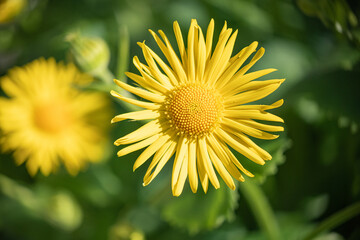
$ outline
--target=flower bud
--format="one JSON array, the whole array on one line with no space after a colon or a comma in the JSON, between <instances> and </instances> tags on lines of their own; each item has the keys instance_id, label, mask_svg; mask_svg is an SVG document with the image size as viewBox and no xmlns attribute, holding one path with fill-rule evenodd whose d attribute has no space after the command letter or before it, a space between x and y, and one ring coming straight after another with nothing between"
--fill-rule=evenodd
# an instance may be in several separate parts
<instances>
[{"instance_id":1,"label":"flower bud","mask_svg":"<svg viewBox=\"0 0 360 240\"><path fill-rule=\"evenodd\" d=\"M98 78L104 72L108 71L108 66L110 59L110 52L109 48L104 40L100 38L93 38L81 36L79 33L72 33L67 36L66 40L70 43L70 53L74 60L76 65L84 72L88 73Z\"/></svg>"}]
</instances>

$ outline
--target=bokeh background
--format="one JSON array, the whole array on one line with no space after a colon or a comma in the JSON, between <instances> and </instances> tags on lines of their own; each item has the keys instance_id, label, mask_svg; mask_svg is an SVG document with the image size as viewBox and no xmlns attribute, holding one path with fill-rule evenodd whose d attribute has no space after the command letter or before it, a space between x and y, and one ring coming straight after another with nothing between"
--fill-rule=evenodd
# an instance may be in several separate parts
<instances>
[{"instance_id":1,"label":"bokeh background","mask_svg":"<svg viewBox=\"0 0 360 240\"><path fill-rule=\"evenodd\" d=\"M280 89L265 99L268 104L280 98L285 98L285 105L274 112L285 120L285 131L278 140L259 143L273 155L273 160L260 168L249 164L249 168L257 174L256 178L246 180L260 186L275 215L281 234L281 239L303 239L335 213L334 224L315 236L323 240L360 239L360 218L358 214L345 214L342 219L335 214L347 207L356 205L360 199L360 114L360 1L330 0L195 0L157 0L29 0L22 12L9 22L0 25L0 76L4 76L11 67L23 65L39 57L54 57L59 61L69 62L73 60L69 53L70 44L66 39L69 33L78 33L86 37L96 37L104 39L109 46L111 55L109 69L116 78L124 79L123 70L137 72L130 61L134 55L141 56L141 50L136 43L144 41L157 52L160 52L148 31L162 29L173 43L172 24L177 19L185 35L192 18L196 18L204 31L212 17L215 21L215 36L219 33L226 20L229 27L240 30L234 50L238 51L255 40L266 49L265 55L252 69L275 68L280 69L271 77L287 79ZM128 122L111 126L108 148L100 164L91 164L76 176L70 176L63 167L56 173L46 177L39 173L33 178L28 174L24 165L18 166L14 163L11 153L0 153L0 240L76 239L83 240L204 239L251 239L268 239L243 190L230 191L224 184L218 191L211 189L206 195L200 192L194 196L187 185L182 195L177 198L172 196L170 186L171 164L167 165L158 177L148 187L142 187L142 180L146 167L142 167L133 174L132 167L138 153L120 158L115 157L118 149L111 144L115 139L140 126L138 123ZM118 114L127 110L109 95L113 103L113 111ZM96 88L100 91L107 91L113 87L101 84Z\"/></svg>"}]
</instances>

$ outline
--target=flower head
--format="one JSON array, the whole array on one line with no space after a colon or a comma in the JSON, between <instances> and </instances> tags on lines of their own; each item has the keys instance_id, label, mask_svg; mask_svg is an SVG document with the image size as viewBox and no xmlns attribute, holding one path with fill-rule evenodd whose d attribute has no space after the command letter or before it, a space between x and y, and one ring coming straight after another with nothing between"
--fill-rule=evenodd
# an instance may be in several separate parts
<instances>
[{"instance_id":1,"label":"flower head","mask_svg":"<svg viewBox=\"0 0 360 240\"><path fill-rule=\"evenodd\" d=\"M163 31L159 31L161 38L154 32L150 31L156 42L165 56L168 64L164 61L144 43L138 43L142 49L146 64L140 62L138 58L134 56L134 64L141 74L127 73L128 76L143 88L135 87L117 80L114 81L124 89L146 100L137 100L125 97L114 91L110 94L124 101L146 109L141 111L127 113L118 115L113 118L112 123L127 119L136 120L143 120L154 119L135 131L115 141L115 145L132 144L118 151L118 157L146 147L134 163L134 170L153 157L144 178L144 185L148 185L157 175L174 154L172 177L172 187L173 195L179 196L182 191L187 177L193 192L197 191L199 179L205 193L207 191L209 180L216 189L220 187L217 172L231 189L235 189L233 178L240 181L244 181L242 174L252 177L251 173L245 169L230 149L231 148L256 163L263 165L266 161L271 159L271 155L254 143L250 137L262 139L274 139L279 136L267 132L274 132L283 131L283 127L271 125L260 121L267 121L284 122L281 118L265 111L283 105L283 99L270 105L248 104L263 98L277 89L285 79L275 79L263 81L253 81L258 78L276 70L267 69L246 73L264 54L264 49L260 48L248 63L244 63L256 49L258 44L254 42L231 57L238 31L233 32L225 24L220 34L218 42L212 52L214 25L214 20L210 22L205 37L196 20L192 20L187 38L186 48L178 22L174 22L174 30L180 55L179 58Z\"/></svg>"},{"instance_id":2,"label":"flower head","mask_svg":"<svg viewBox=\"0 0 360 240\"><path fill-rule=\"evenodd\" d=\"M0 141L2 149L6 151L14 151L14 159L19 165L25 162L29 173L34 176L39 169L46 176L57 169L60 162L63 162L69 173L76 174L88 161L93 162L100 160L105 142L105 130L101 123L111 114L108 102L105 95L79 89L93 80L90 76L82 73L72 64L66 65L56 63L54 59L38 59L24 66L11 69L7 76L0 78L0 83L3 90L9 98L0 97Z\"/></svg>"}]
</instances>

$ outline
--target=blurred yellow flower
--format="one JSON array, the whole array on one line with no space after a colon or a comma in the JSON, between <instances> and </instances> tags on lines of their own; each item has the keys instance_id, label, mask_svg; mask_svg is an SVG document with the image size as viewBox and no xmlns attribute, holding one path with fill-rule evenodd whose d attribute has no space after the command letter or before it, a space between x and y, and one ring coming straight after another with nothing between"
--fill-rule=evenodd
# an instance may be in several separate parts
<instances>
[{"instance_id":1,"label":"blurred yellow flower","mask_svg":"<svg viewBox=\"0 0 360 240\"><path fill-rule=\"evenodd\" d=\"M14 151L13 155L16 163L20 165L26 161L26 166L30 175L35 175L39 169L45 176L57 170L60 162L64 164L70 174L75 175L88 161L95 162L101 158L106 141L105 130L108 127L100 123L107 120L111 111L107 97L100 93L82 90L80 89L93 81L92 77L82 73L72 64L64 65L51 58L47 60L39 59L24 66L11 69L6 76L0 78L0 83L3 90L9 98L0 97L0 141L3 151Z\"/></svg>"},{"instance_id":2,"label":"blurred yellow flower","mask_svg":"<svg viewBox=\"0 0 360 240\"><path fill-rule=\"evenodd\" d=\"M20 13L27 3L27 0L0 0L0 24L2 23L6 23L10 21Z\"/></svg>"},{"instance_id":3,"label":"blurred yellow flower","mask_svg":"<svg viewBox=\"0 0 360 240\"><path fill-rule=\"evenodd\" d=\"M168 64L164 61L144 43L140 43L147 65L140 62L138 58L134 57L134 64L141 74L125 73L143 88L134 87L117 80L114 81L124 89L148 101L136 100L125 97L114 91L110 94L124 101L147 109L118 115L111 119L113 123L127 119L136 120L143 120L154 119L135 131L115 141L115 145L132 144L120 150L117 156L122 156L134 151L147 147L135 161L134 170L154 155L145 175L143 184L147 185L154 179L171 157L175 154L171 183L173 195L180 196L188 176L190 185L193 192L197 191L199 178L204 191L207 192L209 180L216 189L220 187L216 171L231 189L235 189L233 178L240 181L245 181L241 172L251 177L251 173L244 168L231 151L230 147L261 166L271 159L271 155L254 143L249 137L264 139L274 139L279 136L265 131L275 132L283 131L283 127L271 125L256 120L265 121L284 122L281 118L265 111L279 107L284 103L282 99L270 105L251 105L247 104L263 98L270 94L278 88L285 79L275 79L263 81L252 81L277 69L267 69L246 73L264 54L264 49L260 48L248 63L243 64L257 48L258 43L254 42L235 55L231 57L237 33L232 31L225 23L213 52L212 53L214 25L214 20L210 21L205 38L196 20L192 20L187 38L187 48L185 48L182 34L178 23L174 22L174 30L180 55L180 59L162 30L158 31L162 39L155 33L149 30L165 57Z\"/></svg>"}]
</instances>

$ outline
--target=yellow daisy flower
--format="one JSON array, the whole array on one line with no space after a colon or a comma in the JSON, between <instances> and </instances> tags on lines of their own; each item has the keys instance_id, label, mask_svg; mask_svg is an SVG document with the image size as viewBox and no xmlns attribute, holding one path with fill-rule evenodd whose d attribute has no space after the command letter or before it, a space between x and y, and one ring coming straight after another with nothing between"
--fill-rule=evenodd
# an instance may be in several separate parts
<instances>
[{"instance_id":1,"label":"yellow daisy flower","mask_svg":"<svg viewBox=\"0 0 360 240\"><path fill-rule=\"evenodd\" d=\"M72 64L65 65L52 59L39 59L24 66L11 69L8 74L0 79L0 83L4 93L10 98L0 97L0 141L3 151L14 151L13 155L16 163L20 165L26 161L26 166L30 175L35 175L39 169L45 176L56 170L62 161L69 173L75 175L88 161L95 162L99 160L102 155L105 142L105 127L101 123L111 115L109 102L103 94L79 89L94 80L88 75L82 73Z\"/></svg>"},{"instance_id":2,"label":"yellow daisy flower","mask_svg":"<svg viewBox=\"0 0 360 240\"><path fill-rule=\"evenodd\" d=\"M138 88L116 80L115 81L120 87L148 101L137 100L125 97L114 91L110 94L124 101L146 109L139 111L117 115L112 119L112 123L127 119L134 120L143 120L154 119L135 131L115 141L115 145L132 144L120 150L117 156L122 156L143 148L147 147L135 161L134 170L154 155L145 175L143 186L147 185L154 179L171 157L175 155L173 166L171 183L173 195L177 196L181 195L187 176L193 193L197 191L199 177L203 190L207 192L209 180L216 189L220 187L217 172L231 189L235 189L233 178L240 181L244 181L242 174L252 177L251 173L244 168L231 151L230 147L254 162L261 165L272 156L252 141L249 137L264 139L274 139L279 136L267 132L274 132L283 131L283 127L270 125L261 121L284 122L281 118L265 111L279 107L284 103L282 99L270 105L251 105L247 104L265 97L277 89L285 79L277 79L262 81L252 81L277 69L268 69L246 73L264 54L264 49L260 48L248 63L244 64L251 54L256 50L258 43L254 42L235 55L231 57L237 34L237 30L232 33L232 29L225 24L220 34L218 42L212 53L214 26L215 21L211 20L205 37L196 20L192 20L187 38L187 49L185 46L179 24L175 21L173 25L180 56L179 58L163 31L159 30L160 37L150 29L150 32L166 58L168 64L164 61L144 43L140 43L146 64L140 62L136 55L132 61L142 76L131 73L125 74L143 88Z\"/></svg>"}]
</instances>

